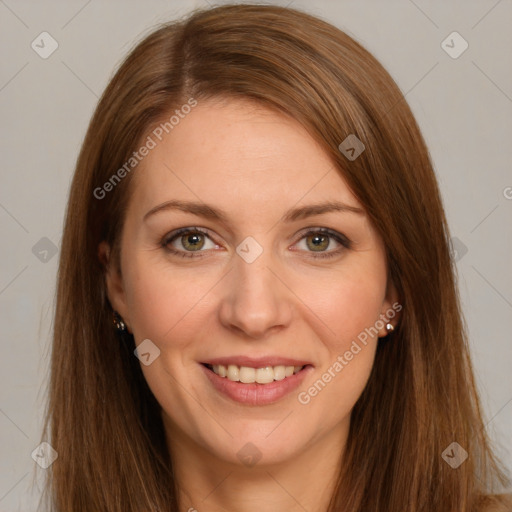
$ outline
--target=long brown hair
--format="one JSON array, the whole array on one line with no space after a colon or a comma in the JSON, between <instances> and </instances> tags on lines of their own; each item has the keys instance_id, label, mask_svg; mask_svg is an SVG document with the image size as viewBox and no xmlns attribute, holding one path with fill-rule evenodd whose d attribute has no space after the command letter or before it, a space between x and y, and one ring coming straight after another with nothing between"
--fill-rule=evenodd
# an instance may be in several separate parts
<instances>
[{"instance_id":1,"label":"long brown hair","mask_svg":"<svg viewBox=\"0 0 512 512\"><path fill-rule=\"evenodd\" d=\"M132 50L107 87L92 118L79 156L69 196L60 259L47 416L43 436L59 454L49 470L47 492L53 510L62 512L178 510L177 491L158 404L146 383L133 352L136 344L129 333L120 340L113 327L97 245L106 240L119 263L118 244L135 168L108 187L103 187L130 158L154 127L184 103L218 97L248 98L297 119L321 145L364 207L386 246L390 276L399 292L403 308L398 328L378 345L374 366L365 390L352 411L348 444L329 511L366 512L476 512L491 502L499 504L501 499L487 496L508 483L502 466L490 450L475 386L449 246L449 235L440 195L426 146L409 108L396 84L375 58L342 31L317 18L290 8L255 5L228 5L194 12L184 19L158 27ZM365 151L352 162L338 149L341 142L352 133L365 144ZM442 458L442 452L455 441L470 455L456 470Z\"/></svg>"}]
</instances>

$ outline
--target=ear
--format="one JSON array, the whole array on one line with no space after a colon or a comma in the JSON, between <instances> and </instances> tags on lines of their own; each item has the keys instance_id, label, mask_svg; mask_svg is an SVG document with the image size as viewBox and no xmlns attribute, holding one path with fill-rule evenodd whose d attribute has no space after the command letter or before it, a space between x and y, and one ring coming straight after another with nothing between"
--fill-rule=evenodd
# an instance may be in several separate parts
<instances>
[{"instance_id":1,"label":"ear","mask_svg":"<svg viewBox=\"0 0 512 512\"><path fill-rule=\"evenodd\" d=\"M117 269L113 261L111 261L111 249L107 242L103 241L98 245L98 257L104 268L105 272L105 282L107 290L107 296L112 307L122 318L127 327L128 331L132 333L124 286L120 269Z\"/></svg>"},{"instance_id":2,"label":"ear","mask_svg":"<svg viewBox=\"0 0 512 512\"><path fill-rule=\"evenodd\" d=\"M400 297L394 284L390 278L388 278L385 300L384 299L379 320L380 319L384 325L379 330L378 337L384 337L393 331L388 331L386 327L390 323L395 330L401 316L400 312L403 307L400 301Z\"/></svg>"}]
</instances>

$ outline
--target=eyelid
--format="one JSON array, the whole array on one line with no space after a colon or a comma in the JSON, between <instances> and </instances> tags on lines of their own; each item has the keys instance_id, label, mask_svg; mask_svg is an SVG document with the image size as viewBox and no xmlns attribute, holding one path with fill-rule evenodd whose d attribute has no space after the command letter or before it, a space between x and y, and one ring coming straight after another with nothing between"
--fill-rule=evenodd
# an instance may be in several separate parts
<instances>
[{"instance_id":1,"label":"eyelid","mask_svg":"<svg viewBox=\"0 0 512 512\"><path fill-rule=\"evenodd\" d=\"M343 234L335 230L328 228L311 226L301 230L296 236L296 240L292 245L292 247L309 235L320 233L329 236L343 247L327 251L298 251L307 253L311 258L325 258L337 255L347 249L351 248L351 241ZM162 247L171 253L182 256L195 257L202 257L201 253L209 252L212 249L193 251L188 251L173 249L169 249L169 244L180 236L187 233L196 232L203 234L215 244L220 245L211 235L208 229L195 226L190 226L177 229L165 235L161 242Z\"/></svg>"},{"instance_id":2,"label":"eyelid","mask_svg":"<svg viewBox=\"0 0 512 512\"><path fill-rule=\"evenodd\" d=\"M314 260L318 260L332 258L339 256L347 250L352 248L352 244L351 240L343 234L335 230L329 228L312 226L300 231L297 236L297 241L292 246L292 247L309 235L312 234L321 234L326 235L337 242L341 247L325 251L302 251L310 258Z\"/></svg>"},{"instance_id":3,"label":"eyelid","mask_svg":"<svg viewBox=\"0 0 512 512\"><path fill-rule=\"evenodd\" d=\"M200 227L194 226L188 226L190 227L185 227L174 230L164 236L161 242L162 247L166 248L169 252L183 254L183 253L192 254L197 253L206 252L208 251L186 251L173 249L169 249L169 244L184 234L197 232L203 234L208 238L216 245L220 245L211 235L209 230Z\"/></svg>"},{"instance_id":4,"label":"eyelid","mask_svg":"<svg viewBox=\"0 0 512 512\"><path fill-rule=\"evenodd\" d=\"M317 227L313 226L311 227L305 228L297 234L297 239L296 243L306 236L310 234L321 233L330 236L343 245L349 246L351 242L345 235L335 230L329 228L323 227Z\"/></svg>"}]
</instances>

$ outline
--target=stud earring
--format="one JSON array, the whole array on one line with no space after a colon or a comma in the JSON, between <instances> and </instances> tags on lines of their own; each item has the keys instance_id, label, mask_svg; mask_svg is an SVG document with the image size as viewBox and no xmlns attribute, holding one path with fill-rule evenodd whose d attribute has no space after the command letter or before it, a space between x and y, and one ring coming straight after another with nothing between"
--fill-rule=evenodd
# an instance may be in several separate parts
<instances>
[{"instance_id":1,"label":"stud earring","mask_svg":"<svg viewBox=\"0 0 512 512\"><path fill-rule=\"evenodd\" d=\"M387 323L386 326L386 330L388 334L392 332L393 330L394 332L394 327L391 323Z\"/></svg>"},{"instance_id":2,"label":"stud earring","mask_svg":"<svg viewBox=\"0 0 512 512\"><path fill-rule=\"evenodd\" d=\"M126 331L127 327L124 321L120 315L115 311L113 313L113 322L115 327L117 331L121 333Z\"/></svg>"}]
</instances>

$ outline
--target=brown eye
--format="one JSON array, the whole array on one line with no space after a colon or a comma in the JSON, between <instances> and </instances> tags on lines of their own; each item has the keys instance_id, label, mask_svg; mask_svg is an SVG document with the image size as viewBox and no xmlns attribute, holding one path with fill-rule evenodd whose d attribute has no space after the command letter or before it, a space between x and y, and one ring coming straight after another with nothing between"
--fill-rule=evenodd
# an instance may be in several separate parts
<instances>
[{"instance_id":1,"label":"brown eye","mask_svg":"<svg viewBox=\"0 0 512 512\"><path fill-rule=\"evenodd\" d=\"M195 251L201 249L204 245L205 241L204 240L204 235L200 233L194 232L189 233L191 234L186 234L181 237L181 242L183 247L187 250Z\"/></svg>"},{"instance_id":2,"label":"brown eye","mask_svg":"<svg viewBox=\"0 0 512 512\"><path fill-rule=\"evenodd\" d=\"M207 249L215 249L220 247L216 244L215 244L209 235L200 228L182 228L171 233L164 237L161 243L162 247L174 254L182 256L201 256L205 253Z\"/></svg>"},{"instance_id":3,"label":"brown eye","mask_svg":"<svg viewBox=\"0 0 512 512\"><path fill-rule=\"evenodd\" d=\"M315 258L323 258L334 257L351 248L351 242L346 236L342 234L327 228L319 228L315 229L311 229L303 234L296 246L308 255Z\"/></svg>"},{"instance_id":4,"label":"brown eye","mask_svg":"<svg viewBox=\"0 0 512 512\"><path fill-rule=\"evenodd\" d=\"M329 236L321 234L311 234L306 237L306 243L309 249L313 251L322 251L326 250L329 246L330 241Z\"/></svg>"}]
</instances>

